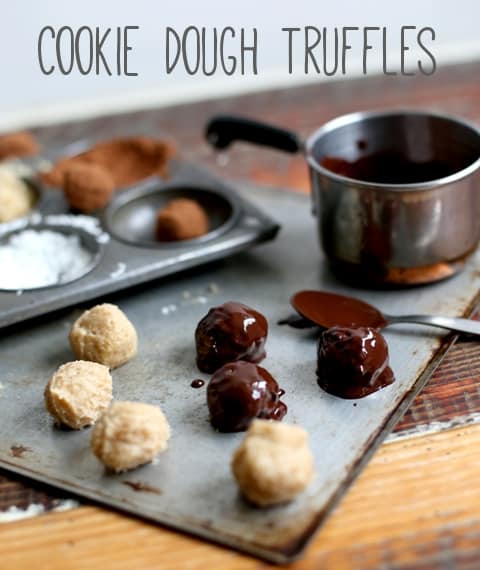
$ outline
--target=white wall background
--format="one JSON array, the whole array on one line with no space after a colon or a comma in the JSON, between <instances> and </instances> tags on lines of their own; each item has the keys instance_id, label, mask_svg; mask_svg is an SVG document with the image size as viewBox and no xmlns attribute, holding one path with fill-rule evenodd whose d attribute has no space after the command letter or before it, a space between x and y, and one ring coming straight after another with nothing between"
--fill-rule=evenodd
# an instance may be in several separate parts
<instances>
[{"instance_id":1,"label":"white wall background","mask_svg":"<svg viewBox=\"0 0 480 570\"><path fill-rule=\"evenodd\" d=\"M284 26L387 26L389 33L389 56L393 62L399 62L399 30L401 25L432 26L437 34L434 49L439 69L448 63L480 57L480 2L476 0L336 0L332 1L312 0L242 0L234 2L230 0L115 0L13 0L0 0L0 129L15 127L132 108L171 103L293 83L326 80L325 76L304 76L301 72L289 77L287 70L287 46L285 34L280 31ZM131 34L133 48L129 60L132 68L139 73L138 77L83 76L79 74L43 76L39 68L37 57L37 40L40 29L46 25L79 27L83 25L106 27L138 25L141 29ZM197 76L193 78L183 73L164 75L164 27L169 26L182 29L189 25L204 26L258 27L259 33L259 75L225 77L222 73L212 77ZM348 78L361 73L361 59L351 57Z\"/></svg>"}]
</instances>

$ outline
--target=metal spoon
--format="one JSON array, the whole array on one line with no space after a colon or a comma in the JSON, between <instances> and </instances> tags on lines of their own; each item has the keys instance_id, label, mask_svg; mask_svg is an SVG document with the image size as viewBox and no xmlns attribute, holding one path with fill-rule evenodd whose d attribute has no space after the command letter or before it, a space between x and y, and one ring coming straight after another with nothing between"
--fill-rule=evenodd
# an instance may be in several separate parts
<instances>
[{"instance_id":1,"label":"metal spoon","mask_svg":"<svg viewBox=\"0 0 480 570\"><path fill-rule=\"evenodd\" d=\"M308 290L296 293L291 300L291 304L300 315L317 325L328 328L334 326L356 327L361 326L367 326L379 329L395 324L406 323L421 324L473 335L480 335L480 322L462 318L458 318L428 315L410 315L394 316L383 313L372 305L358 299L321 291L314 291Z\"/></svg>"}]
</instances>

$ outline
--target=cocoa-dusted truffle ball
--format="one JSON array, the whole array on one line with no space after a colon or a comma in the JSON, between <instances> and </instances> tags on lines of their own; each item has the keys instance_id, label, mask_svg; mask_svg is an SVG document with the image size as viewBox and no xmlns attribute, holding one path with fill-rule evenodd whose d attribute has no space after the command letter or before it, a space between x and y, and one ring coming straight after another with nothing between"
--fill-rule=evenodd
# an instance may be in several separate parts
<instances>
[{"instance_id":1,"label":"cocoa-dusted truffle ball","mask_svg":"<svg viewBox=\"0 0 480 570\"><path fill-rule=\"evenodd\" d=\"M9 158L27 156L37 154L39 151L39 146L32 134L28 132L17 132L0 135L0 161Z\"/></svg>"},{"instance_id":2,"label":"cocoa-dusted truffle ball","mask_svg":"<svg viewBox=\"0 0 480 570\"><path fill-rule=\"evenodd\" d=\"M318 383L325 391L343 398L362 398L394 382L394 374L389 366L388 347L383 336L375 329L366 327L358 328L334 327L323 332L319 341L318 352L317 375Z\"/></svg>"},{"instance_id":3,"label":"cocoa-dusted truffle ball","mask_svg":"<svg viewBox=\"0 0 480 570\"><path fill-rule=\"evenodd\" d=\"M159 241L177 241L197 238L209 233L209 220L206 211L195 200L181 198L170 201L164 208L159 210L157 214L156 233L156 239Z\"/></svg>"},{"instance_id":4,"label":"cocoa-dusted truffle ball","mask_svg":"<svg viewBox=\"0 0 480 570\"><path fill-rule=\"evenodd\" d=\"M238 360L244 360L252 362L260 362L266 355L264 346L268 332L268 324L266 319L262 314L247 306L236 302L228 302L215 308L211 308L207 315L200 321L195 332L197 356L197 364L200 370L211 374L226 363Z\"/></svg>"},{"instance_id":5,"label":"cocoa-dusted truffle ball","mask_svg":"<svg viewBox=\"0 0 480 570\"><path fill-rule=\"evenodd\" d=\"M210 419L212 426L222 432L234 432L246 430L253 419L258 418L277 420L281 420L287 412L287 406L280 399L284 392L279 387L276 381L267 370L250 362L239 361L224 365L212 377L207 388L207 402L210 413Z\"/></svg>"},{"instance_id":6,"label":"cocoa-dusted truffle ball","mask_svg":"<svg viewBox=\"0 0 480 570\"><path fill-rule=\"evenodd\" d=\"M114 181L112 176L104 167L94 164L77 162L70 165L65 173L64 182L64 193L68 202L71 207L86 213L90 213L95 210L106 206L110 202L114 189Z\"/></svg>"}]
</instances>

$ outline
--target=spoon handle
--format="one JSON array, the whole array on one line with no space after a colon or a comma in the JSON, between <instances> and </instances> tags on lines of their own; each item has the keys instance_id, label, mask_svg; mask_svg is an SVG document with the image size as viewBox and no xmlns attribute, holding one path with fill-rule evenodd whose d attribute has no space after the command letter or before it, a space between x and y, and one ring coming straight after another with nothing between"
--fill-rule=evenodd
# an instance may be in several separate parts
<instances>
[{"instance_id":1,"label":"spoon handle","mask_svg":"<svg viewBox=\"0 0 480 570\"><path fill-rule=\"evenodd\" d=\"M480 335L480 322L462 318L455 318L438 316L418 315L392 316L388 315L384 315L389 325L392 324L407 323L422 324L467 334L476 335Z\"/></svg>"}]
</instances>

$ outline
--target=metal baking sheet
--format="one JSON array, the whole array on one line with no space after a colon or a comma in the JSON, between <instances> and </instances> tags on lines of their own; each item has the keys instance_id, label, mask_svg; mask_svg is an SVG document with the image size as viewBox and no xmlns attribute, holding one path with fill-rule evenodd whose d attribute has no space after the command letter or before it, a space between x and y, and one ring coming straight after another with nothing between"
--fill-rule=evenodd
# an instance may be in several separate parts
<instances>
[{"instance_id":1,"label":"metal baking sheet","mask_svg":"<svg viewBox=\"0 0 480 570\"><path fill-rule=\"evenodd\" d=\"M322 392L315 382L316 344L312 333L275 325L289 313L288 302L292 293L301 288L322 288L359 296L392 313L440 313L450 316L468 315L475 302L480 283L480 257L476 255L461 274L445 282L426 287L396 291L353 290L337 282L322 259L307 197L279 190L253 188L244 192L263 210L272 214L284 227L277 240L210 266L112 297L134 322L139 334L139 354L133 361L113 372L115 398L145 401L162 406L172 426L172 437L168 451L151 464L121 475L108 475L89 449L90 429L78 432L55 430L44 409L42 395L45 384L58 365L72 359L67 336L80 308L17 326L3 333L0 343L0 418L0 466L151 520L239 549L281 564L299 556L303 548L376 447L382 441L425 382L452 339L430 328L404 325L386 330L396 383L360 401L343 400ZM290 409L284 421L298 423L308 430L318 472L310 488L292 504L263 510L250 507L240 497L230 472L230 456L244 435L216 433L209 424L204 389L190 388L191 379L203 377L196 368L193 335L197 322L211 306L233 299L252 305L266 314L271 325L264 366L275 376L286 393L284 399Z\"/></svg>"},{"instance_id":2,"label":"metal baking sheet","mask_svg":"<svg viewBox=\"0 0 480 570\"><path fill-rule=\"evenodd\" d=\"M261 242L274 238L279 228L275 221L238 194L230 185L222 181L205 169L193 164L181 161L171 161L169 179L150 178L138 185L117 192L109 208L98 213L98 218L109 239L105 243L97 244L100 249L99 261L95 268L83 277L68 284L29 291L0 291L0 328L80 302L174 273L227 256ZM209 193L219 201L225 201L231 205L231 214L220 228L199 239L182 242L159 244L155 247L144 246L140 241L132 243L121 239L128 226L123 219L119 219L117 233L112 221L125 204L144 195L148 196L158 191L172 193L172 197L195 197L195 192ZM33 214L32 221L41 214L46 221L52 216L67 214L69 210L61 192L55 189L40 189L41 193L38 211ZM0 224L0 239L7 239L10 228L20 228L30 222L27 218L8 224ZM146 216L140 205L134 223L138 226ZM69 150L85 147L85 143L78 143L76 148L70 145Z\"/></svg>"}]
</instances>

